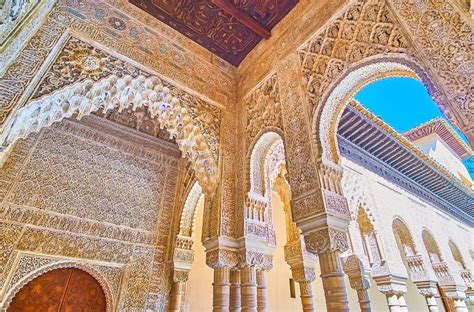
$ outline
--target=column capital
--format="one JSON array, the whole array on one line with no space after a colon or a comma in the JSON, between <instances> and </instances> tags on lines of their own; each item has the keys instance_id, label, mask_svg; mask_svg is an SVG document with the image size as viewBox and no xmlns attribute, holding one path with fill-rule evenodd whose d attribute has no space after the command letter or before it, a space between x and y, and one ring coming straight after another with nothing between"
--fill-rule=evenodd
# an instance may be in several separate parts
<instances>
[{"instance_id":1,"label":"column capital","mask_svg":"<svg viewBox=\"0 0 474 312\"><path fill-rule=\"evenodd\" d=\"M407 293L407 289L406 285L392 284L388 284L384 285L378 285L377 287L380 292L386 295L391 295L402 296L406 294Z\"/></svg>"},{"instance_id":2,"label":"column capital","mask_svg":"<svg viewBox=\"0 0 474 312\"><path fill-rule=\"evenodd\" d=\"M434 297L439 296L439 293L437 287L437 281L427 280L425 281L420 281L414 282L418 289L418 292L422 295L426 297Z\"/></svg>"},{"instance_id":3,"label":"column capital","mask_svg":"<svg viewBox=\"0 0 474 312\"><path fill-rule=\"evenodd\" d=\"M244 267L254 266L257 269L266 271L270 270L273 266L273 255L271 254L265 253L255 250L248 248L244 248L239 251L239 266L243 268Z\"/></svg>"},{"instance_id":4,"label":"column capital","mask_svg":"<svg viewBox=\"0 0 474 312\"><path fill-rule=\"evenodd\" d=\"M316 253L320 253L336 251L344 252L349 249L349 244L347 236L345 231L340 230L332 228L324 228L317 231L309 233L304 237L305 239L306 248L311 252Z\"/></svg>"},{"instance_id":5,"label":"column capital","mask_svg":"<svg viewBox=\"0 0 474 312\"><path fill-rule=\"evenodd\" d=\"M206 251L206 263L209 267L214 268L230 268L228 269L236 268L239 262L239 255L240 243L236 239L222 236L214 239L209 239L202 242L204 246Z\"/></svg>"},{"instance_id":6,"label":"column capital","mask_svg":"<svg viewBox=\"0 0 474 312\"><path fill-rule=\"evenodd\" d=\"M407 278L391 275L381 276L373 277L377 285L378 290L382 293L386 295L391 295L402 296L407 293L407 285L406 287Z\"/></svg>"},{"instance_id":7,"label":"column capital","mask_svg":"<svg viewBox=\"0 0 474 312\"><path fill-rule=\"evenodd\" d=\"M315 270L314 268L302 267L298 267L300 268L291 268L292 274L293 279L297 282L299 283L308 282L312 282L314 281L316 277Z\"/></svg>"},{"instance_id":8,"label":"column capital","mask_svg":"<svg viewBox=\"0 0 474 312\"><path fill-rule=\"evenodd\" d=\"M173 282L179 282L184 283L188 281L189 275L189 270L185 270L175 269L173 271Z\"/></svg>"},{"instance_id":9,"label":"column capital","mask_svg":"<svg viewBox=\"0 0 474 312\"><path fill-rule=\"evenodd\" d=\"M348 277L351 287L352 288L357 291L360 290L365 290L370 288L370 281L365 277L368 275L362 262L357 255L351 255L342 259L343 267L344 271Z\"/></svg>"}]
</instances>

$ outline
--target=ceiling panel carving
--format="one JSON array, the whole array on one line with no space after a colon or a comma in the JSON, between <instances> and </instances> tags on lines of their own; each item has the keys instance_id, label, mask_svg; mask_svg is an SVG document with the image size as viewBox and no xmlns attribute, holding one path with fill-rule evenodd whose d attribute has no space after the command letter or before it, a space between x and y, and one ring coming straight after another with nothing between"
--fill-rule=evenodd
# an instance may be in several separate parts
<instances>
[{"instance_id":1,"label":"ceiling panel carving","mask_svg":"<svg viewBox=\"0 0 474 312\"><path fill-rule=\"evenodd\" d=\"M133 4L141 8L163 22L174 28L219 56L234 65L238 65L245 57L264 37L268 37L272 28L295 6L298 0L128 0Z\"/></svg>"}]
</instances>

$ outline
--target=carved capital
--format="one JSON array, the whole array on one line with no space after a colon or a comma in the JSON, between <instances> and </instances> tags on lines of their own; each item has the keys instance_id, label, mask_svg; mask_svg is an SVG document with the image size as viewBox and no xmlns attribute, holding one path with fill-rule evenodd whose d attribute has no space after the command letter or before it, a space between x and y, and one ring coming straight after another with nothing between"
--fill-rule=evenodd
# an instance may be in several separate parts
<instances>
[{"instance_id":1,"label":"carved capital","mask_svg":"<svg viewBox=\"0 0 474 312\"><path fill-rule=\"evenodd\" d=\"M344 271L347 275L349 279L350 284L353 289L358 291L363 290L370 288L370 284L369 280L365 278L366 274L363 264L359 257L355 255L351 255L342 259L343 267Z\"/></svg>"},{"instance_id":2,"label":"carved capital","mask_svg":"<svg viewBox=\"0 0 474 312\"><path fill-rule=\"evenodd\" d=\"M305 282L313 282L315 279L315 272L314 268L303 267L299 267L297 268L293 268L291 269L293 278L296 282L300 283Z\"/></svg>"},{"instance_id":3,"label":"carved capital","mask_svg":"<svg viewBox=\"0 0 474 312\"><path fill-rule=\"evenodd\" d=\"M189 271L187 270L181 270L175 269L173 272L173 281L176 282L180 282L184 283L188 281L189 275Z\"/></svg>"},{"instance_id":4,"label":"carved capital","mask_svg":"<svg viewBox=\"0 0 474 312\"><path fill-rule=\"evenodd\" d=\"M374 277L374 279L377 285L378 290L387 296L391 296L395 295L398 296L402 296L407 293L406 278L389 275L384 276Z\"/></svg>"},{"instance_id":5,"label":"carved capital","mask_svg":"<svg viewBox=\"0 0 474 312\"><path fill-rule=\"evenodd\" d=\"M315 253L322 253L332 251L338 251L342 252L346 251L349 247L348 239L345 231L341 231L336 229L330 228L325 228L305 235L305 241L306 247L310 252Z\"/></svg>"},{"instance_id":6,"label":"carved capital","mask_svg":"<svg viewBox=\"0 0 474 312\"><path fill-rule=\"evenodd\" d=\"M206 263L209 267L214 268L231 268L235 267L238 263L239 256L237 252L233 250L221 248L217 248L206 253Z\"/></svg>"},{"instance_id":7,"label":"carved capital","mask_svg":"<svg viewBox=\"0 0 474 312\"><path fill-rule=\"evenodd\" d=\"M239 250L239 260L240 258L239 265L241 267L254 266L258 269L268 271L273 267L273 255L265 254L256 250L251 250L247 248Z\"/></svg>"}]
</instances>

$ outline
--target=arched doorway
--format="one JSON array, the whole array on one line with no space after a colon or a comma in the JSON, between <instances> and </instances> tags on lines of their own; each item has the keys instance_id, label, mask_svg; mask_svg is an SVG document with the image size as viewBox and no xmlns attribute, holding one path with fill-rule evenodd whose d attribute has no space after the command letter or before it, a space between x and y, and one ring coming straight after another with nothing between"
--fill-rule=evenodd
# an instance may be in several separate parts
<instances>
[{"instance_id":1,"label":"arched doorway","mask_svg":"<svg viewBox=\"0 0 474 312\"><path fill-rule=\"evenodd\" d=\"M105 295L101 286L97 280L85 271L74 268L60 268L45 273L37 277L21 288L15 296L7 309L7 312L33 312L37 311L54 312L106 312L106 300Z\"/></svg>"}]
</instances>

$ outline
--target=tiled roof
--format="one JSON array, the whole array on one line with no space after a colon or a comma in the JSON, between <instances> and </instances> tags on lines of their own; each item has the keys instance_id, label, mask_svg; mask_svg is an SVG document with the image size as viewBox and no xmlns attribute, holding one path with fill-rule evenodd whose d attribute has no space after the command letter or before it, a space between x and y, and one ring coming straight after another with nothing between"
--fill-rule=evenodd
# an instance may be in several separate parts
<instances>
[{"instance_id":1,"label":"tiled roof","mask_svg":"<svg viewBox=\"0 0 474 312\"><path fill-rule=\"evenodd\" d=\"M470 157L474 154L470 146L462 140L462 139L450 125L442 118L439 117L434 119L420 125L403 133L404 136L410 140L413 141L434 133L440 136L443 141L450 146L450 147L461 159L465 159Z\"/></svg>"}]
</instances>

